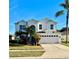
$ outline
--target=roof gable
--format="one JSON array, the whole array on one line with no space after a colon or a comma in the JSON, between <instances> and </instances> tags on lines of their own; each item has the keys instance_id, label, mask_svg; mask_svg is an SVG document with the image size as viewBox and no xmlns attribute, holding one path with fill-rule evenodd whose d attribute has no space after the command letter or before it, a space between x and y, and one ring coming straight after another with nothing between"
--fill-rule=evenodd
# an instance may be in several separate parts
<instances>
[{"instance_id":1,"label":"roof gable","mask_svg":"<svg viewBox=\"0 0 79 59\"><path fill-rule=\"evenodd\" d=\"M53 20L48 18L44 18L42 21L47 23L52 22L55 24L56 24L58 23Z\"/></svg>"},{"instance_id":2,"label":"roof gable","mask_svg":"<svg viewBox=\"0 0 79 59\"><path fill-rule=\"evenodd\" d=\"M58 23L53 20L48 18L45 18L39 21L34 19L31 19L27 21L22 20L15 23L15 24L19 24L21 22L32 22L39 23L37 22L46 23L54 22L52 23L56 24Z\"/></svg>"},{"instance_id":3,"label":"roof gable","mask_svg":"<svg viewBox=\"0 0 79 59\"><path fill-rule=\"evenodd\" d=\"M34 19L30 19L30 20L27 21L29 22L33 22L31 21L35 22L39 22L39 21Z\"/></svg>"},{"instance_id":4,"label":"roof gable","mask_svg":"<svg viewBox=\"0 0 79 59\"><path fill-rule=\"evenodd\" d=\"M14 24L19 24L21 22L27 22L23 20L21 20L17 22Z\"/></svg>"}]
</instances>

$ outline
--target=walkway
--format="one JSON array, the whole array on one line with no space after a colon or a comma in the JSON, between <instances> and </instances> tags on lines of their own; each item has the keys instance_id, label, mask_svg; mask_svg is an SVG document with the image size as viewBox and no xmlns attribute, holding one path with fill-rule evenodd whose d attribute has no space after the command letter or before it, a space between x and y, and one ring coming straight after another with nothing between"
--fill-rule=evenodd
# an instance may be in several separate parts
<instances>
[{"instance_id":1,"label":"walkway","mask_svg":"<svg viewBox=\"0 0 79 59\"><path fill-rule=\"evenodd\" d=\"M64 46L60 44L41 44L45 51L45 53L40 57L10 57L10 59L68 59L69 54L68 51L68 47Z\"/></svg>"}]
</instances>

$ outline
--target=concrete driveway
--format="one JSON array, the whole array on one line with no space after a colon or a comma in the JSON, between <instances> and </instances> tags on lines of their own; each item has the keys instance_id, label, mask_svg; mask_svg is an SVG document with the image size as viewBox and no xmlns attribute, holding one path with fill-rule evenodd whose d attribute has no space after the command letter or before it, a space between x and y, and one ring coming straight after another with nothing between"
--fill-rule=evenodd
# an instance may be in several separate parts
<instances>
[{"instance_id":1,"label":"concrete driveway","mask_svg":"<svg viewBox=\"0 0 79 59\"><path fill-rule=\"evenodd\" d=\"M42 44L40 45L44 48L45 52L41 57L10 57L10 59L68 59L69 57L69 51L68 47L65 46L60 44Z\"/></svg>"},{"instance_id":2,"label":"concrete driveway","mask_svg":"<svg viewBox=\"0 0 79 59\"><path fill-rule=\"evenodd\" d=\"M64 58L68 59L69 54L68 47L65 46L60 44L42 44L42 46L45 50L46 51L42 56L42 57L49 58L59 58L64 59Z\"/></svg>"}]
</instances>

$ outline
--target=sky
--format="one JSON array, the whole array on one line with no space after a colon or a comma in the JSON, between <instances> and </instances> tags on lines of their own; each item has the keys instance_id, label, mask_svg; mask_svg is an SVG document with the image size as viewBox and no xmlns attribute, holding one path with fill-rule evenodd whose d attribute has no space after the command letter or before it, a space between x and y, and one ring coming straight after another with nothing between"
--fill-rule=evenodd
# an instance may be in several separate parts
<instances>
[{"instance_id":1,"label":"sky","mask_svg":"<svg viewBox=\"0 0 79 59\"><path fill-rule=\"evenodd\" d=\"M9 32L10 34L14 34L15 32L15 24L17 21L24 20L28 21L29 19L33 19L40 20L46 18L52 19L53 20L57 22L57 24L55 28L56 29L62 29L60 28L65 27L66 21L66 16L65 18L66 14L66 11L65 14L58 17L55 17L56 12L65 9L58 4L65 2L63 1L65 0L9 0Z\"/></svg>"}]
</instances>

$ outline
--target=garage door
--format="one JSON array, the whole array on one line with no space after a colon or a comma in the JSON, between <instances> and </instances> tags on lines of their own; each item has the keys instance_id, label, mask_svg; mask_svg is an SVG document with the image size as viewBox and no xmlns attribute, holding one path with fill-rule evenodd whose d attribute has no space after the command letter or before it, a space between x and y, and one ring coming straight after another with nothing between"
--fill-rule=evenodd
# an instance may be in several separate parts
<instances>
[{"instance_id":1,"label":"garage door","mask_svg":"<svg viewBox=\"0 0 79 59\"><path fill-rule=\"evenodd\" d=\"M41 44L49 44L60 43L60 39L59 35L40 35L41 39L39 42Z\"/></svg>"}]
</instances>

